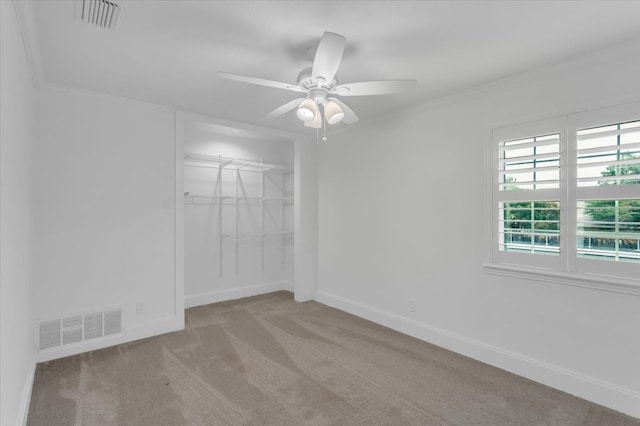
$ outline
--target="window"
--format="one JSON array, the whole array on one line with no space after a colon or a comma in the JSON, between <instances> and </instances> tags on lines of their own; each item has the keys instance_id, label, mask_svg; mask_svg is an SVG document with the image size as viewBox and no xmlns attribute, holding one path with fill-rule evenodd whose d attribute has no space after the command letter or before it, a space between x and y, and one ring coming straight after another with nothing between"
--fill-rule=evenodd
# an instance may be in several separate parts
<instances>
[{"instance_id":1,"label":"window","mask_svg":"<svg viewBox=\"0 0 640 426\"><path fill-rule=\"evenodd\" d=\"M493 129L491 145L491 208L492 232L489 271L506 270L559 276L577 283L584 281L626 286L640 291L640 101L619 106Z\"/></svg>"},{"instance_id":2,"label":"window","mask_svg":"<svg viewBox=\"0 0 640 426\"><path fill-rule=\"evenodd\" d=\"M500 229L498 247L500 251L505 251L559 255L560 238L559 229L560 206L559 201L525 201L523 202L512 202L500 203L499 212Z\"/></svg>"},{"instance_id":3,"label":"window","mask_svg":"<svg viewBox=\"0 0 640 426\"><path fill-rule=\"evenodd\" d=\"M579 191L577 205L577 257L617 261L640 262L640 119L628 122L620 123L577 130L577 186ZM638 185L624 188L616 194L618 185ZM604 198L609 192L613 198Z\"/></svg>"},{"instance_id":4,"label":"window","mask_svg":"<svg viewBox=\"0 0 640 426\"><path fill-rule=\"evenodd\" d=\"M598 258L604 260L611 260L640 262L640 199L631 199L629 200L591 200L578 202L577 241L577 256L584 258Z\"/></svg>"},{"instance_id":5,"label":"window","mask_svg":"<svg viewBox=\"0 0 640 426\"><path fill-rule=\"evenodd\" d=\"M498 249L504 251L555 255L559 255L560 225L559 219L560 203L559 199L560 177L560 133L513 140L499 140L498 147L499 234ZM553 195L550 200L543 200L535 197L543 189L552 190Z\"/></svg>"}]
</instances>

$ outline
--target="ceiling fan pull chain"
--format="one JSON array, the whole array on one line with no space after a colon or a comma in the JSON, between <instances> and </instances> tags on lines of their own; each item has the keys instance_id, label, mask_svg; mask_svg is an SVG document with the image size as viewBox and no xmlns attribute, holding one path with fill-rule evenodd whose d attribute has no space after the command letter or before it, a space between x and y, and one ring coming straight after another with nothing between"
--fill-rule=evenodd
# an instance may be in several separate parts
<instances>
[{"instance_id":1,"label":"ceiling fan pull chain","mask_svg":"<svg viewBox=\"0 0 640 426\"><path fill-rule=\"evenodd\" d=\"M326 131L327 125L326 127L327 122L326 120L326 116L323 112L322 116L323 126L323 139L322 137L323 142L327 142Z\"/></svg>"}]
</instances>

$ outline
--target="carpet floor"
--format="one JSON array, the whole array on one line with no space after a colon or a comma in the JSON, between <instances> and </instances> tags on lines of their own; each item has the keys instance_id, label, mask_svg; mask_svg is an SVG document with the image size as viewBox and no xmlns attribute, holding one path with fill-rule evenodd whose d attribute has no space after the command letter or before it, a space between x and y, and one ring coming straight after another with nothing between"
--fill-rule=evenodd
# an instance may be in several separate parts
<instances>
[{"instance_id":1,"label":"carpet floor","mask_svg":"<svg viewBox=\"0 0 640 426\"><path fill-rule=\"evenodd\" d=\"M28 419L28 425L446 425L639 425L640 421L562 392L407 336L316 302L296 303L287 291L187 309L185 330L39 364L36 373Z\"/></svg>"}]
</instances>

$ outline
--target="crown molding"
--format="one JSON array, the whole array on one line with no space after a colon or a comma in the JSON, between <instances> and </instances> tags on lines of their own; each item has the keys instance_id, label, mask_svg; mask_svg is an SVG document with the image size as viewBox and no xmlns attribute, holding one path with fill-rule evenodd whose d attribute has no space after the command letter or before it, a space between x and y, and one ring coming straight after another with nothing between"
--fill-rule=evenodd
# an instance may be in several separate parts
<instances>
[{"instance_id":1,"label":"crown molding","mask_svg":"<svg viewBox=\"0 0 640 426\"><path fill-rule=\"evenodd\" d=\"M216 125L227 127L237 128L263 134L270 137L293 141L299 140L305 137L306 135L302 133L262 126L250 123L218 117L208 115L197 112L184 110L176 110L176 114L177 118Z\"/></svg>"},{"instance_id":2,"label":"crown molding","mask_svg":"<svg viewBox=\"0 0 640 426\"><path fill-rule=\"evenodd\" d=\"M38 89L43 85L43 72L37 34L33 4L32 0L13 0L14 9L16 14L18 24L29 68L35 88Z\"/></svg>"},{"instance_id":3,"label":"crown molding","mask_svg":"<svg viewBox=\"0 0 640 426\"><path fill-rule=\"evenodd\" d=\"M169 105L153 103L148 101L127 97L99 91L44 81L39 88L46 92L65 92L113 102L118 102L139 107L154 109L175 114L176 118L184 120L190 120L223 126L232 127L264 134L270 137L291 141L297 141L306 138L305 134L256 125L244 122L236 121L192 111L181 110Z\"/></svg>"},{"instance_id":4,"label":"crown molding","mask_svg":"<svg viewBox=\"0 0 640 426\"><path fill-rule=\"evenodd\" d=\"M43 81L41 88L43 92L63 92L100 99L113 102L117 102L145 108L158 110L171 113L175 113L176 109L168 105L158 104L143 100L121 96L105 92L95 90L55 83L48 81Z\"/></svg>"},{"instance_id":5,"label":"crown molding","mask_svg":"<svg viewBox=\"0 0 640 426\"><path fill-rule=\"evenodd\" d=\"M595 51L569 57L553 63L545 64L522 73L518 73L483 84L463 89L448 95L422 101L397 110L391 113L385 113L333 131L333 135L347 134L351 132L375 126L395 120L408 114L424 113L428 111L482 98L500 91L507 91L511 89L545 79L558 74L569 74L577 70L588 68L597 64L618 60L629 56L629 52L635 52L640 50L640 38L633 38L617 44ZM618 101L620 103L632 102L638 97L638 93L631 93ZM597 102L592 105L583 106L583 110L595 109L607 106ZM565 113L560 111L550 114L553 116Z\"/></svg>"}]
</instances>

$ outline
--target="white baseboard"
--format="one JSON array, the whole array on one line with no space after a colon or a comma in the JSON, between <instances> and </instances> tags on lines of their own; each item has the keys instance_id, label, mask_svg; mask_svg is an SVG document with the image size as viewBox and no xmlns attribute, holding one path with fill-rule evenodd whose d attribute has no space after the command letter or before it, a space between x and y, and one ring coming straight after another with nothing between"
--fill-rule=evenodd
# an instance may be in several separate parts
<instances>
[{"instance_id":1,"label":"white baseboard","mask_svg":"<svg viewBox=\"0 0 640 426\"><path fill-rule=\"evenodd\" d=\"M279 281L277 282L267 283L220 290L192 295L185 297L185 308L187 308L225 301L232 300L269 293L282 290L290 290L286 281Z\"/></svg>"},{"instance_id":2,"label":"white baseboard","mask_svg":"<svg viewBox=\"0 0 640 426\"><path fill-rule=\"evenodd\" d=\"M29 412L30 402L33 386L36 368L36 358L35 353L32 359L31 367L28 373L26 378L25 383L20 401L20 412L17 425L26 426Z\"/></svg>"},{"instance_id":3,"label":"white baseboard","mask_svg":"<svg viewBox=\"0 0 640 426\"><path fill-rule=\"evenodd\" d=\"M116 335L89 340L70 345L46 349L38 352L37 357L37 362L44 362L68 356L129 342L166 333L180 330L184 328L178 317L172 316L155 319L142 323L126 326L124 332Z\"/></svg>"},{"instance_id":4,"label":"white baseboard","mask_svg":"<svg viewBox=\"0 0 640 426\"><path fill-rule=\"evenodd\" d=\"M294 292L294 285L293 281L289 280L284 280L286 281L282 281L282 289L285 290L292 292Z\"/></svg>"},{"instance_id":5,"label":"white baseboard","mask_svg":"<svg viewBox=\"0 0 640 426\"><path fill-rule=\"evenodd\" d=\"M366 319L419 339L453 351L488 364L527 378L632 416L640 418L640 393L613 384L553 365L445 330L373 307L319 290L316 295L316 301Z\"/></svg>"}]
</instances>

